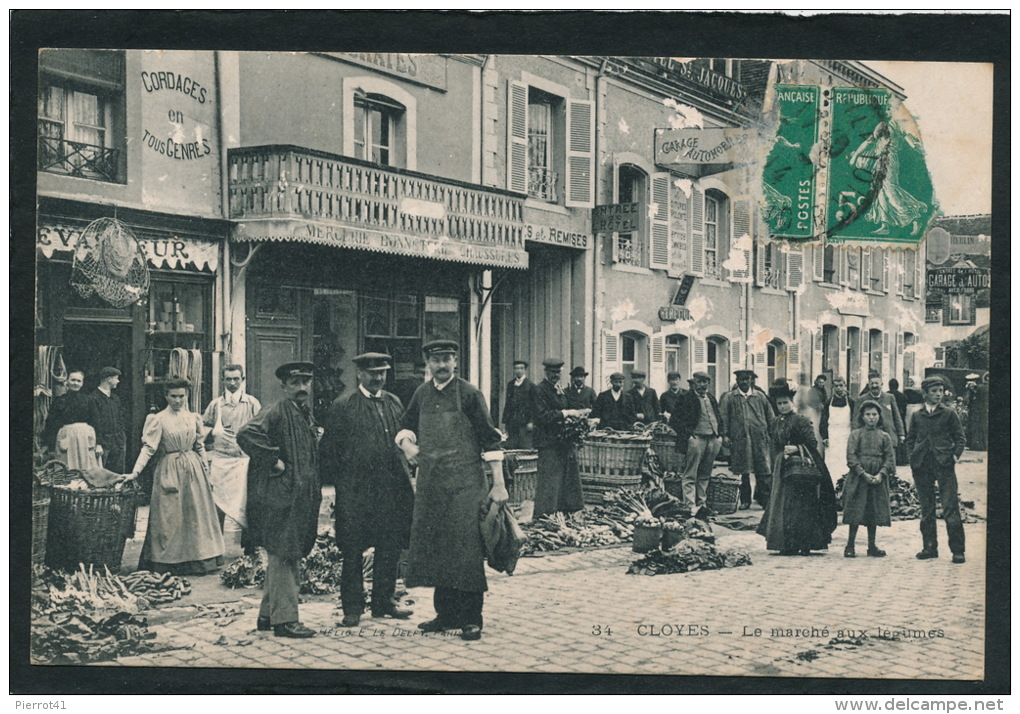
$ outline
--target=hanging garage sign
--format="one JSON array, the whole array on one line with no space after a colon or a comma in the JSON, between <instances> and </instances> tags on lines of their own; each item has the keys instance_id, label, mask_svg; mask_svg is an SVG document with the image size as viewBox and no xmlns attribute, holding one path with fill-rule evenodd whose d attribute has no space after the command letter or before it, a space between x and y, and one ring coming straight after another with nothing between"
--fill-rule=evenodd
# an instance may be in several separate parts
<instances>
[{"instance_id":1,"label":"hanging garage sign","mask_svg":"<svg viewBox=\"0 0 1020 714\"><path fill-rule=\"evenodd\" d=\"M746 149L751 140L752 133L746 130L727 128L688 128L684 129L656 129L654 140L655 163L659 166L683 169L694 166L724 165L747 162Z\"/></svg>"}]
</instances>

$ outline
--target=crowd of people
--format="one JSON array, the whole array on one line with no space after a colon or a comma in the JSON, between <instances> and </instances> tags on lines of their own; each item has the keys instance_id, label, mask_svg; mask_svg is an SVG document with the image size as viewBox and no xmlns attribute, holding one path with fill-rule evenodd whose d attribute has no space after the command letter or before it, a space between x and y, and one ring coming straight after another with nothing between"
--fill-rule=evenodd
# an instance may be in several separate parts
<instances>
[{"instance_id":1,"label":"crowd of people","mask_svg":"<svg viewBox=\"0 0 1020 714\"><path fill-rule=\"evenodd\" d=\"M422 347L430 378L418 386L406 404L384 388L393 358L381 352L355 356L358 388L333 402L318 424L310 403L316 368L308 362L285 363L276 370L284 398L266 410L245 388L243 367L233 363L222 368L223 390L200 415L188 410L190 383L176 379L165 382L166 408L146 417L140 452L130 472L125 468L126 434L116 388L122 374L113 366L100 370L97 390L83 395L84 373L70 372L67 393L54 401L41 439L73 469L105 468L132 482L151 464L153 479L148 522L139 568L182 575L213 572L223 564L226 519L241 527L245 553L264 547L269 560L257 628L284 637L314 637L298 616L300 562L316 543L323 483L336 486L335 537L343 556L341 627L357 627L365 609L363 562L365 550L374 548L371 617L405 620L414 614L394 601L400 555L407 551L406 586L433 587L436 617L417 626L427 633L458 629L463 640L480 639L486 582L479 516L486 503L509 500L502 465L504 448L538 450L538 479L534 503L535 516L583 509L582 489L572 442L563 435L570 419L589 420L600 428L626 431L638 423L666 422L676 434L683 499L696 517L708 518L707 493L716 457L725 449L730 472L740 477L739 508L749 510L753 499L764 510L758 529L770 551L801 556L828 547L837 524L836 483L843 478L842 522L850 527L844 556L853 559L858 528L866 527L868 557L886 556L876 543L877 527L890 525L890 485L897 463L910 466L921 506L922 560L939 557L934 504L937 485L954 564L966 561L954 465L968 445L964 429L968 403L976 404L982 388L968 386L969 398L959 403L946 379L931 376L921 383L922 405L907 418L907 400L892 379L884 392L880 375L873 372L860 396L851 397L844 377L820 375L800 398L784 379L761 390L752 370L736 370L734 384L716 400L708 373L694 372L684 390L679 372L667 374L669 389L659 396L639 370L631 373L632 388L624 391L625 374L610 374L610 388L598 394L585 383L588 371L575 366L565 387L561 383L563 360L543 360L544 380L531 383L526 360L516 360L503 411L505 433L496 428L482 392L457 374L458 344L440 339Z\"/></svg>"}]
</instances>

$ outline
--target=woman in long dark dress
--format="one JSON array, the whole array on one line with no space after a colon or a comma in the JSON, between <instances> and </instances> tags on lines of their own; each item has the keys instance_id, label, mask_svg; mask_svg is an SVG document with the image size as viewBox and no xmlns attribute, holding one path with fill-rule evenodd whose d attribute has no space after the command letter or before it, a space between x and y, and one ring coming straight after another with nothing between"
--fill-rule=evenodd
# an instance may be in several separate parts
<instances>
[{"instance_id":1,"label":"woman in long dark dress","mask_svg":"<svg viewBox=\"0 0 1020 714\"><path fill-rule=\"evenodd\" d=\"M773 393L778 413L770 428L770 439L773 457L772 488L770 501L757 530L766 540L766 549L779 551L782 555L809 555L811 550L827 549L837 522L835 494L829 473L818 451L813 426L807 418L794 413L792 390L787 389ZM809 482L792 478L789 471L801 454L801 446L814 462L819 476Z\"/></svg>"}]
</instances>

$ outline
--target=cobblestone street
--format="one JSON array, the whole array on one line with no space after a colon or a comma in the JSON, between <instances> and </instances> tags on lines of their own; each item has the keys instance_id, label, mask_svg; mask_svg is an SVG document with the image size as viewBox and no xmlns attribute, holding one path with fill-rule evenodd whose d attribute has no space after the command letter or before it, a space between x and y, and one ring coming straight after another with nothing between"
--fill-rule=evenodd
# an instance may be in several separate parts
<instances>
[{"instance_id":1,"label":"cobblestone street","mask_svg":"<svg viewBox=\"0 0 1020 714\"><path fill-rule=\"evenodd\" d=\"M320 634L309 640L281 639L254 629L260 591L229 591L210 579L194 579L204 604L193 604L190 598L149 614L164 651L120 659L117 665L131 667L290 668L359 670L659 674L742 676L977 680L983 676L985 599L985 522L967 523L967 563L953 566L946 551L938 561L918 561L912 556L921 547L917 521L894 521L892 528L879 530L879 545L889 553L885 559L863 557L863 532L859 537L857 560L842 558L847 526L838 527L830 551L806 557L771 556L756 533L715 527L721 547L748 551L754 563L749 567L651 577L627 574L627 566L638 557L627 546L522 559L514 577L490 573L483 640L463 643L455 633L423 635L415 624L433 617L430 589L413 589L407 594L416 615L407 622L366 618L357 629L338 628L341 614L336 596L309 597L301 606L302 620ZM967 454L959 467L962 496L981 517L985 514L984 454Z\"/></svg>"}]
</instances>

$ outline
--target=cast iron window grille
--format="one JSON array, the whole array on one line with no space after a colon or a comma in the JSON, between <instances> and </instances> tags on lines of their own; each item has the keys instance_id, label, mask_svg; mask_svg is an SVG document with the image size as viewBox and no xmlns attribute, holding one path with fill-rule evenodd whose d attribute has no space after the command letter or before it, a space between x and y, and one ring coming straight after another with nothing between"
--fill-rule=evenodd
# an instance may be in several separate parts
<instances>
[{"instance_id":1,"label":"cast iron window grille","mask_svg":"<svg viewBox=\"0 0 1020 714\"><path fill-rule=\"evenodd\" d=\"M85 143L39 135L38 140L38 170L64 174L76 177L109 181L113 182L117 180L119 150Z\"/></svg>"}]
</instances>

